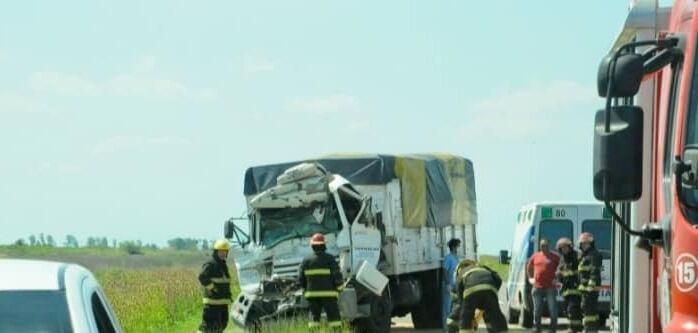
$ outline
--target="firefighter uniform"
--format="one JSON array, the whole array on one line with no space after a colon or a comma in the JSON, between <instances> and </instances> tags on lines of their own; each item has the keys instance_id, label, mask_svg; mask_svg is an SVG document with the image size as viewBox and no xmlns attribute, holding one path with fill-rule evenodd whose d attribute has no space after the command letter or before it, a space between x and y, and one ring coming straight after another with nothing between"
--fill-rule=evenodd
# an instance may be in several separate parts
<instances>
[{"instance_id":1,"label":"firefighter uniform","mask_svg":"<svg viewBox=\"0 0 698 333\"><path fill-rule=\"evenodd\" d=\"M598 308L599 289L600 290L602 258L600 254L594 246L593 237L590 233L584 232L580 237L580 243L589 243L588 249L583 249L580 258L578 267L579 285L578 289L582 294L582 299L581 306L584 314L583 321L585 332L596 332L599 328L600 324Z\"/></svg>"},{"instance_id":2,"label":"firefighter uniform","mask_svg":"<svg viewBox=\"0 0 698 333\"><path fill-rule=\"evenodd\" d=\"M338 296L342 283L342 277L334 257L325 252L325 240L323 234L315 234L311 239L311 244L315 253L304 259L301 265L299 275L299 282L304 291L304 296L307 300L309 304L311 315L311 319L308 324L309 330L319 330L321 317L323 309L327 315L328 325L333 331L340 332L342 325L338 304Z\"/></svg>"},{"instance_id":3,"label":"firefighter uniform","mask_svg":"<svg viewBox=\"0 0 698 333\"><path fill-rule=\"evenodd\" d=\"M566 310L570 325L571 332L579 332L583 330L582 313L580 304L581 302L582 292L578 289L579 285L578 268L578 253L573 249L571 240L567 238L561 238L558 242L556 247L561 255L561 261L558 267L557 277L562 286L561 290L565 301ZM562 247L567 246L569 250L568 254L563 254Z\"/></svg>"},{"instance_id":4,"label":"firefighter uniform","mask_svg":"<svg viewBox=\"0 0 698 333\"><path fill-rule=\"evenodd\" d=\"M229 248L228 242L224 240L215 241L212 259L204 264L198 278L203 290L203 302L204 306L203 311L202 322L199 328L199 332L208 333L220 333L226 328L228 320L228 308L231 303L230 274L225 261L219 257L218 252L223 251L227 252Z\"/></svg>"},{"instance_id":5,"label":"firefighter uniform","mask_svg":"<svg viewBox=\"0 0 698 333\"><path fill-rule=\"evenodd\" d=\"M501 285L501 279L497 273L486 267L476 265L474 261L466 259L462 261L457 270L457 277L456 290L457 302L453 308L452 315L449 316L451 327L453 327L453 320L457 319L459 323L459 333L470 333L475 332L476 328L475 326L477 321L475 317L476 310L482 310L484 313L483 317L488 331L492 333L505 332L508 330L507 322L499 307L498 296L497 297L498 289ZM457 314L453 313L458 310Z\"/></svg>"}]
</instances>

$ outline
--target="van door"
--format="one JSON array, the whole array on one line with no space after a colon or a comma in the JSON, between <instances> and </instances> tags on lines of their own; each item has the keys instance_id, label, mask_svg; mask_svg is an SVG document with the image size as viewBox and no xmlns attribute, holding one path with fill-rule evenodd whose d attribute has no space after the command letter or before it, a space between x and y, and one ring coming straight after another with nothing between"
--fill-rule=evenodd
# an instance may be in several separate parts
<instances>
[{"instance_id":1,"label":"van door","mask_svg":"<svg viewBox=\"0 0 698 333\"><path fill-rule=\"evenodd\" d=\"M538 246L541 239L548 239L551 250L555 250L556 243L561 238L566 237L572 240L575 234L577 226L578 214L577 207L571 206L541 206L538 221L538 230L535 247L538 251ZM558 294L557 298L558 302L564 302L561 292L561 286L559 283L557 287Z\"/></svg>"}]
</instances>

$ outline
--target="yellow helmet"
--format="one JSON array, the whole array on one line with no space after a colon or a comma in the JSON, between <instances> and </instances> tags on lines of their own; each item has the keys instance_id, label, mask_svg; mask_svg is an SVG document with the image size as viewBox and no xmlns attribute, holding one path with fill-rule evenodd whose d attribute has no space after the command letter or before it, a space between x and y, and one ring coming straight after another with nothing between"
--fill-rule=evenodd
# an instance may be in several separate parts
<instances>
[{"instance_id":1,"label":"yellow helmet","mask_svg":"<svg viewBox=\"0 0 698 333\"><path fill-rule=\"evenodd\" d=\"M230 245L228 241L224 239L220 239L214 242L213 248L214 250L218 250L229 251L230 247Z\"/></svg>"}]
</instances>

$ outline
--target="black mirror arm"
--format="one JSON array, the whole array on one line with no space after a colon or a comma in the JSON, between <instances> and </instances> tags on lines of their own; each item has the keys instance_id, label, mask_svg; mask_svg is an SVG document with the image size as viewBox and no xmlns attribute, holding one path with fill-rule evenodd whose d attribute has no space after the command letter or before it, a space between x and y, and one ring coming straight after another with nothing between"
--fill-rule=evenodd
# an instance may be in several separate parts
<instances>
[{"instance_id":1,"label":"black mirror arm","mask_svg":"<svg viewBox=\"0 0 698 333\"><path fill-rule=\"evenodd\" d=\"M682 182L683 174L691 170L691 165L683 161L680 156L676 155L674 160L673 169L675 176L674 183L675 181L675 190L680 203L685 206L691 209L698 210L698 206L690 204L684 197L684 192L682 186Z\"/></svg>"}]
</instances>

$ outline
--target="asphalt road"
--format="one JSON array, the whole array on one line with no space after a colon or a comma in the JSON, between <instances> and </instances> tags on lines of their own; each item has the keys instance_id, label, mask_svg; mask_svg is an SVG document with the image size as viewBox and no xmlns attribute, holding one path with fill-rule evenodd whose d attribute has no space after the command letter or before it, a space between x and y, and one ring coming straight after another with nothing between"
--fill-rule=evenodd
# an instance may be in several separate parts
<instances>
[{"instance_id":1,"label":"asphalt road","mask_svg":"<svg viewBox=\"0 0 698 333\"><path fill-rule=\"evenodd\" d=\"M417 330L412 327L412 322L409 315L404 317L397 317L393 318L393 323L392 327L391 332L410 332L433 333L442 333L442 331L437 329L427 330ZM509 325L509 332L515 332L519 333L526 332L530 332L530 329L524 329L517 325ZM565 332L567 329L567 320L563 318L560 319L560 324L558 328L558 332ZM483 322L477 332L487 332ZM598 331L601 333L609 333L608 328L603 328L605 329ZM548 322L546 318L543 321L544 324ZM543 333L548 331L544 328Z\"/></svg>"}]
</instances>

